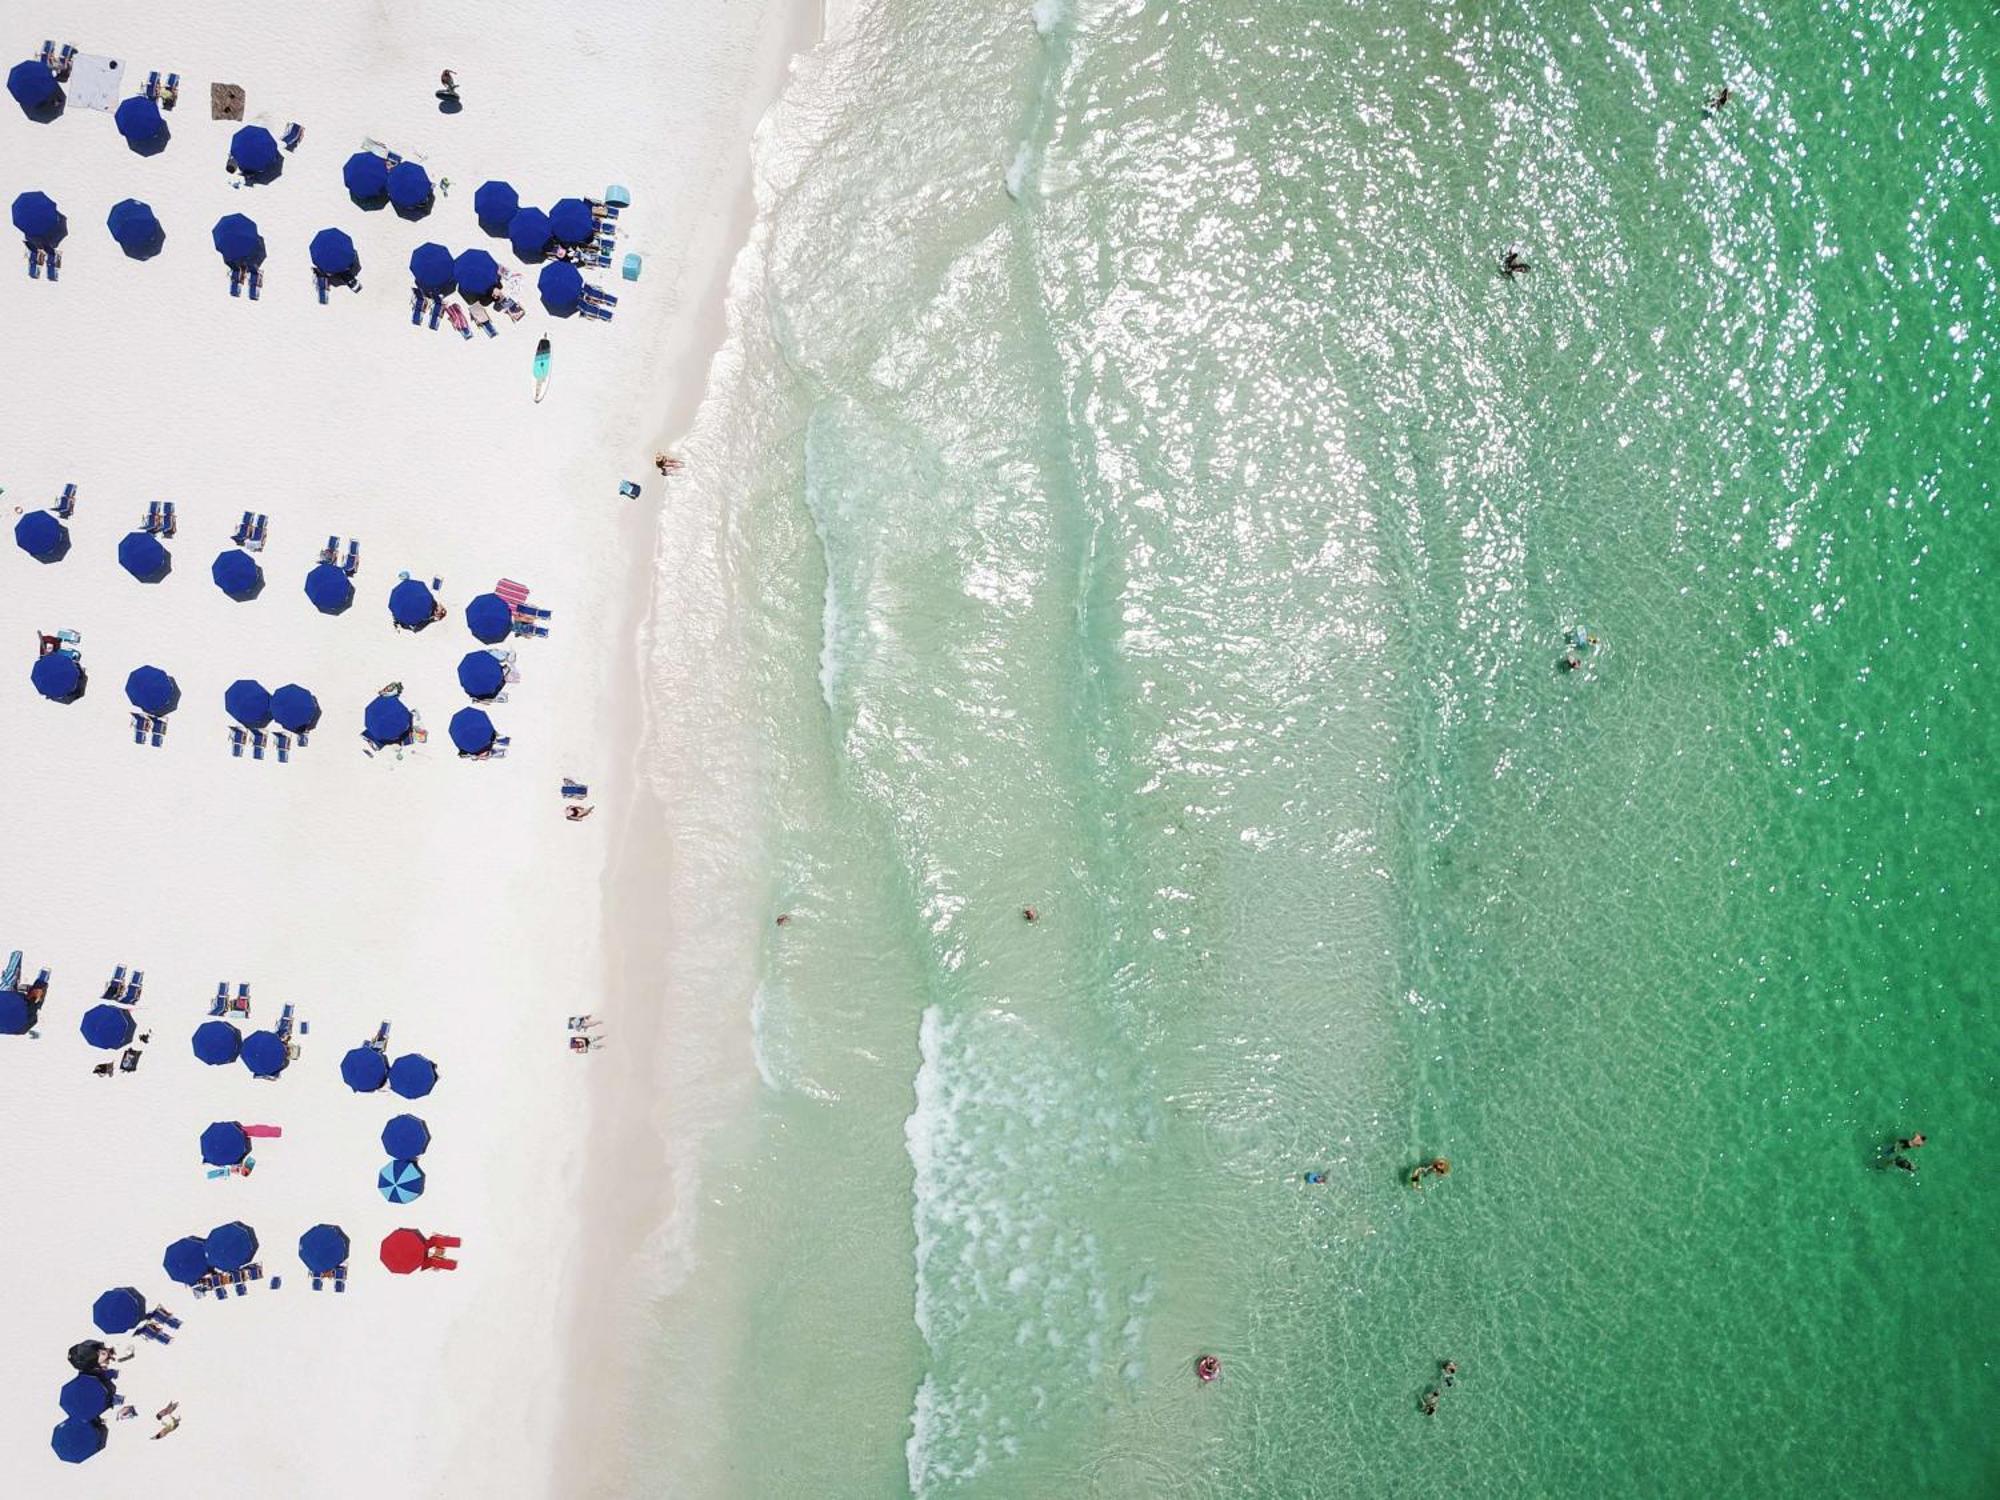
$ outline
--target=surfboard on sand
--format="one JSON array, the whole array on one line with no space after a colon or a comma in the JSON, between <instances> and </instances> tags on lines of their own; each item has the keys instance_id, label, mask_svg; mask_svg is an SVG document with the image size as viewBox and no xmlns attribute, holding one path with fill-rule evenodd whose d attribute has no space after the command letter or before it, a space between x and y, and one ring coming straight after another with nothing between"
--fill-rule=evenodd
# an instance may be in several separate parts
<instances>
[{"instance_id":1,"label":"surfboard on sand","mask_svg":"<svg viewBox=\"0 0 2000 1500\"><path fill-rule=\"evenodd\" d=\"M540 404L545 394L549 380L551 355L549 338L543 337L538 342L533 361L534 401Z\"/></svg>"}]
</instances>

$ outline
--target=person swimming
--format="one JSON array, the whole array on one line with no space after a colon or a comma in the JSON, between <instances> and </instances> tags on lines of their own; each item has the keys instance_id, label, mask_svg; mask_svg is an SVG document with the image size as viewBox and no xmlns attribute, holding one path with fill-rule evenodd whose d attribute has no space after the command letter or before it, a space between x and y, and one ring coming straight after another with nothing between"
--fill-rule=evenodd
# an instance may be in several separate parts
<instances>
[{"instance_id":1,"label":"person swimming","mask_svg":"<svg viewBox=\"0 0 2000 1500\"><path fill-rule=\"evenodd\" d=\"M1212 1382L1218 1377L1220 1369L1219 1359L1211 1354L1204 1354L1197 1358L1195 1369L1199 1380L1204 1383Z\"/></svg>"},{"instance_id":2,"label":"person swimming","mask_svg":"<svg viewBox=\"0 0 2000 1500\"><path fill-rule=\"evenodd\" d=\"M1438 1410L1440 1399L1440 1392L1436 1389L1432 1389L1425 1392L1420 1403L1420 1409L1425 1416L1435 1416Z\"/></svg>"},{"instance_id":3,"label":"person swimming","mask_svg":"<svg viewBox=\"0 0 2000 1500\"><path fill-rule=\"evenodd\" d=\"M1327 1181L1327 1175L1324 1171L1310 1170L1302 1174L1305 1183L1313 1185L1324 1185Z\"/></svg>"},{"instance_id":4,"label":"person swimming","mask_svg":"<svg viewBox=\"0 0 2000 1500\"><path fill-rule=\"evenodd\" d=\"M1520 274L1531 272L1533 268L1532 264L1524 259L1517 251L1511 249L1504 254L1499 264L1499 270L1503 277L1510 280Z\"/></svg>"}]
</instances>

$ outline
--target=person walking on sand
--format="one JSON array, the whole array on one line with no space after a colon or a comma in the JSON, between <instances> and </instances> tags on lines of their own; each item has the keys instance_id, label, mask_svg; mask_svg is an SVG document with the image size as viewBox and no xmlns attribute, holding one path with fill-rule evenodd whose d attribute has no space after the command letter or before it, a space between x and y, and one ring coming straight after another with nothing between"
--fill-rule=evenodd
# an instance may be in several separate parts
<instances>
[{"instance_id":1,"label":"person walking on sand","mask_svg":"<svg viewBox=\"0 0 2000 1500\"><path fill-rule=\"evenodd\" d=\"M605 1045L605 1038L582 1035L578 1035L570 1038L569 1049L574 1053L586 1053L591 1052Z\"/></svg>"},{"instance_id":2,"label":"person walking on sand","mask_svg":"<svg viewBox=\"0 0 2000 1500\"><path fill-rule=\"evenodd\" d=\"M177 1429L181 1423L181 1418L175 1414L165 1420L156 1433L152 1435L152 1440L160 1440Z\"/></svg>"},{"instance_id":3,"label":"person walking on sand","mask_svg":"<svg viewBox=\"0 0 2000 1500\"><path fill-rule=\"evenodd\" d=\"M584 806L569 806L564 809L564 815L567 821L580 821L590 816L594 811L594 804Z\"/></svg>"},{"instance_id":4,"label":"person walking on sand","mask_svg":"<svg viewBox=\"0 0 2000 1500\"><path fill-rule=\"evenodd\" d=\"M569 1018L568 1027L570 1031L581 1032L602 1024L600 1020L592 1015L582 1015Z\"/></svg>"}]
</instances>

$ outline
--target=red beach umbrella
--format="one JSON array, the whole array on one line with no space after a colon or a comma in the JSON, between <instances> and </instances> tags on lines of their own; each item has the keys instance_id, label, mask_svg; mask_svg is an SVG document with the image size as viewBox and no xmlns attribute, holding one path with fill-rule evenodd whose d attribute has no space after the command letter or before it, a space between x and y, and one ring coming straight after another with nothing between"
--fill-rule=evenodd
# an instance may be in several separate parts
<instances>
[{"instance_id":1,"label":"red beach umbrella","mask_svg":"<svg viewBox=\"0 0 2000 1500\"><path fill-rule=\"evenodd\" d=\"M384 1266L393 1274L408 1275L421 1268L426 1257L427 1245L424 1236L417 1230L405 1227L392 1231L381 1243L380 1258Z\"/></svg>"}]
</instances>

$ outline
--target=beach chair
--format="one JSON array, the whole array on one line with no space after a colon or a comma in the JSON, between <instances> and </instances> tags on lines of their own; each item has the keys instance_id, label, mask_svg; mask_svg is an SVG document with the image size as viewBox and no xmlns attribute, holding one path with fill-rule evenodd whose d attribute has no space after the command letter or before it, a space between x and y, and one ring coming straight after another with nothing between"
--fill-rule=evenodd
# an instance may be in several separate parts
<instances>
[{"instance_id":1,"label":"beach chair","mask_svg":"<svg viewBox=\"0 0 2000 1500\"><path fill-rule=\"evenodd\" d=\"M420 288L412 286L412 311L410 321L412 326L421 326L425 301L425 295Z\"/></svg>"},{"instance_id":2,"label":"beach chair","mask_svg":"<svg viewBox=\"0 0 2000 1500\"><path fill-rule=\"evenodd\" d=\"M34 247L27 248L29 279L39 279L41 272L41 251Z\"/></svg>"},{"instance_id":3,"label":"beach chair","mask_svg":"<svg viewBox=\"0 0 2000 1500\"><path fill-rule=\"evenodd\" d=\"M101 998L106 1001L122 1001L125 988L126 967L120 963L115 968L112 978L108 980Z\"/></svg>"},{"instance_id":4,"label":"beach chair","mask_svg":"<svg viewBox=\"0 0 2000 1500\"><path fill-rule=\"evenodd\" d=\"M277 762L281 764L288 764L291 745L290 736L282 731L273 733L273 740Z\"/></svg>"},{"instance_id":5,"label":"beach chair","mask_svg":"<svg viewBox=\"0 0 2000 1500\"><path fill-rule=\"evenodd\" d=\"M347 1289L347 1267L344 1265L336 1269L334 1287L336 1293L344 1293Z\"/></svg>"},{"instance_id":6,"label":"beach chair","mask_svg":"<svg viewBox=\"0 0 2000 1500\"><path fill-rule=\"evenodd\" d=\"M13 990L18 987L18 981L22 966L23 956L22 950L12 950L3 972L0 972L0 989Z\"/></svg>"},{"instance_id":7,"label":"beach chair","mask_svg":"<svg viewBox=\"0 0 2000 1500\"><path fill-rule=\"evenodd\" d=\"M466 307L471 320L489 337L497 337L497 331L486 308L476 303L471 303Z\"/></svg>"},{"instance_id":8,"label":"beach chair","mask_svg":"<svg viewBox=\"0 0 2000 1500\"><path fill-rule=\"evenodd\" d=\"M149 1323L142 1323L132 1331L135 1336L151 1339L164 1345L172 1342L171 1335Z\"/></svg>"},{"instance_id":9,"label":"beach chair","mask_svg":"<svg viewBox=\"0 0 2000 1500\"><path fill-rule=\"evenodd\" d=\"M235 998L243 1012L248 1014L251 997L250 992L250 986L248 982L238 982Z\"/></svg>"},{"instance_id":10,"label":"beach chair","mask_svg":"<svg viewBox=\"0 0 2000 1500\"><path fill-rule=\"evenodd\" d=\"M588 795L588 786L565 777L562 782L562 790L561 795L565 798L581 799Z\"/></svg>"},{"instance_id":11,"label":"beach chair","mask_svg":"<svg viewBox=\"0 0 2000 1500\"><path fill-rule=\"evenodd\" d=\"M510 297L496 297L493 302L511 321L518 322L525 316L525 310L517 301Z\"/></svg>"},{"instance_id":12,"label":"beach chair","mask_svg":"<svg viewBox=\"0 0 2000 1500\"><path fill-rule=\"evenodd\" d=\"M229 989L227 981L218 982L217 992L211 1004L209 1017L222 1017L227 1013L229 1006Z\"/></svg>"},{"instance_id":13,"label":"beach chair","mask_svg":"<svg viewBox=\"0 0 2000 1500\"><path fill-rule=\"evenodd\" d=\"M231 297L240 297L245 277L244 269L240 266L231 266L230 293Z\"/></svg>"},{"instance_id":14,"label":"beach chair","mask_svg":"<svg viewBox=\"0 0 2000 1500\"><path fill-rule=\"evenodd\" d=\"M530 619L518 618L513 622L512 629L513 635L524 638L546 638L549 632L546 626L538 626Z\"/></svg>"},{"instance_id":15,"label":"beach chair","mask_svg":"<svg viewBox=\"0 0 2000 1500\"><path fill-rule=\"evenodd\" d=\"M316 288L318 302L322 305L327 305L329 300L329 281L325 274L315 271L313 275Z\"/></svg>"},{"instance_id":16,"label":"beach chair","mask_svg":"<svg viewBox=\"0 0 2000 1500\"><path fill-rule=\"evenodd\" d=\"M253 759L259 761L263 760L266 744L266 736L262 730L252 729L250 733L250 737Z\"/></svg>"},{"instance_id":17,"label":"beach chair","mask_svg":"<svg viewBox=\"0 0 2000 1500\"><path fill-rule=\"evenodd\" d=\"M459 332L463 338L469 340L472 336L470 327L462 309L457 303L451 303L446 310L447 316L455 330Z\"/></svg>"},{"instance_id":18,"label":"beach chair","mask_svg":"<svg viewBox=\"0 0 2000 1500\"><path fill-rule=\"evenodd\" d=\"M276 1033L281 1039L289 1041L293 1029L295 1013L295 1005L287 1003L282 1007L279 1022L276 1028Z\"/></svg>"},{"instance_id":19,"label":"beach chair","mask_svg":"<svg viewBox=\"0 0 2000 1500\"><path fill-rule=\"evenodd\" d=\"M593 300L602 302L610 306L616 306L619 298L594 285L586 284L582 290L582 297L587 300Z\"/></svg>"},{"instance_id":20,"label":"beach chair","mask_svg":"<svg viewBox=\"0 0 2000 1500\"><path fill-rule=\"evenodd\" d=\"M151 719L149 744L152 748L162 748L167 725L167 721L164 717L156 716Z\"/></svg>"},{"instance_id":21,"label":"beach chair","mask_svg":"<svg viewBox=\"0 0 2000 1500\"><path fill-rule=\"evenodd\" d=\"M144 971L134 969L126 988L123 1004L135 1005L140 1001L144 980Z\"/></svg>"},{"instance_id":22,"label":"beach chair","mask_svg":"<svg viewBox=\"0 0 2000 1500\"><path fill-rule=\"evenodd\" d=\"M243 755L247 742L247 737L245 732L241 727L231 726L229 730L232 758L239 758Z\"/></svg>"},{"instance_id":23,"label":"beach chair","mask_svg":"<svg viewBox=\"0 0 2000 1500\"><path fill-rule=\"evenodd\" d=\"M155 69L149 73L141 94L149 100L157 102L160 98L162 87L162 75Z\"/></svg>"},{"instance_id":24,"label":"beach chair","mask_svg":"<svg viewBox=\"0 0 2000 1500\"><path fill-rule=\"evenodd\" d=\"M56 45L52 39L45 39L37 58L45 65L53 69L56 59Z\"/></svg>"},{"instance_id":25,"label":"beach chair","mask_svg":"<svg viewBox=\"0 0 2000 1500\"><path fill-rule=\"evenodd\" d=\"M162 508L163 522L162 530L165 536L172 539L177 533L177 522L175 502L165 502Z\"/></svg>"},{"instance_id":26,"label":"beach chair","mask_svg":"<svg viewBox=\"0 0 2000 1500\"><path fill-rule=\"evenodd\" d=\"M247 270L246 282L249 299L253 301L258 300L261 290L262 276L260 268L253 266Z\"/></svg>"},{"instance_id":27,"label":"beach chair","mask_svg":"<svg viewBox=\"0 0 2000 1500\"><path fill-rule=\"evenodd\" d=\"M353 578L358 571L360 556L360 550L358 540L350 539L343 568L347 577Z\"/></svg>"},{"instance_id":28,"label":"beach chair","mask_svg":"<svg viewBox=\"0 0 2000 1500\"><path fill-rule=\"evenodd\" d=\"M444 314L444 299L439 296L432 299L428 324L429 330L436 331Z\"/></svg>"},{"instance_id":29,"label":"beach chair","mask_svg":"<svg viewBox=\"0 0 2000 1500\"><path fill-rule=\"evenodd\" d=\"M232 1289L235 1296L240 1297L247 1295L248 1285L246 1280L238 1279L232 1282Z\"/></svg>"},{"instance_id":30,"label":"beach chair","mask_svg":"<svg viewBox=\"0 0 2000 1500\"><path fill-rule=\"evenodd\" d=\"M78 50L74 45L64 44L53 66L59 80L67 81L73 62Z\"/></svg>"},{"instance_id":31,"label":"beach chair","mask_svg":"<svg viewBox=\"0 0 2000 1500\"><path fill-rule=\"evenodd\" d=\"M385 1019L379 1026L377 1032L368 1044L377 1050L386 1051L387 1044L391 1033L391 1022Z\"/></svg>"},{"instance_id":32,"label":"beach chair","mask_svg":"<svg viewBox=\"0 0 2000 1500\"><path fill-rule=\"evenodd\" d=\"M135 744L144 745L147 737L148 717L135 711L131 714Z\"/></svg>"},{"instance_id":33,"label":"beach chair","mask_svg":"<svg viewBox=\"0 0 2000 1500\"><path fill-rule=\"evenodd\" d=\"M164 108L172 109L177 102L178 93L180 82L178 74L170 71L161 90L161 102Z\"/></svg>"},{"instance_id":34,"label":"beach chair","mask_svg":"<svg viewBox=\"0 0 2000 1500\"><path fill-rule=\"evenodd\" d=\"M149 504L142 530L148 534L157 534L164 526L164 514L161 502L155 501Z\"/></svg>"},{"instance_id":35,"label":"beach chair","mask_svg":"<svg viewBox=\"0 0 2000 1500\"><path fill-rule=\"evenodd\" d=\"M244 545L249 538L253 513L247 509L242 514L238 527L232 536L232 541L239 546Z\"/></svg>"},{"instance_id":36,"label":"beach chair","mask_svg":"<svg viewBox=\"0 0 2000 1500\"><path fill-rule=\"evenodd\" d=\"M286 152L292 152L296 150L303 139L303 126L297 122L291 122L282 136L282 143Z\"/></svg>"},{"instance_id":37,"label":"beach chair","mask_svg":"<svg viewBox=\"0 0 2000 1500\"><path fill-rule=\"evenodd\" d=\"M262 552L267 539L268 516L260 513L256 516L247 546L249 551Z\"/></svg>"},{"instance_id":38,"label":"beach chair","mask_svg":"<svg viewBox=\"0 0 2000 1500\"><path fill-rule=\"evenodd\" d=\"M118 1069L120 1073L136 1072L143 1054L139 1048L131 1047L125 1050L119 1060Z\"/></svg>"},{"instance_id":39,"label":"beach chair","mask_svg":"<svg viewBox=\"0 0 2000 1500\"><path fill-rule=\"evenodd\" d=\"M54 506L55 513L61 517L69 519L74 513L78 489L76 483L67 483Z\"/></svg>"},{"instance_id":40,"label":"beach chair","mask_svg":"<svg viewBox=\"0 0 2000 1500\"><path fill-rule=\"evenodd\" d=\"M319 555L319 562L332 565L338 564L340 539L334 535L330 535L324 548Z\"/></svg>"}]
</instances>

